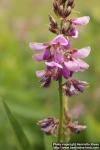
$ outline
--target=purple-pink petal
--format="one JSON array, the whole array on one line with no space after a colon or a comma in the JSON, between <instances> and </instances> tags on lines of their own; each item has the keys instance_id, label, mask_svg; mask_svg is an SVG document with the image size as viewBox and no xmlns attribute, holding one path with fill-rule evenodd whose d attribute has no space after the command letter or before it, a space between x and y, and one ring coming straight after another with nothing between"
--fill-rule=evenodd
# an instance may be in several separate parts
<instances>
[{"instance_id":1,"label":"purple-pink petal","mask_svg":"<svg viewBox=\"0 0 100 150\"><path fill-rule=\"evenodd\" d=\"M76 72L79 70L79 66L75 60L73 61L64 62L65 65L68 70Z\"/></svg>"},{"instance_id":2,"label":"purple-pink petal","mask_svg":"<svg viewBox=\"0 0 100 150\"><path fill-rule=\"evenodd\" d=\"M44 60L48 60L50 57L51 56L50 49L46 49L44 53L43 58Z\"/></svg>"},{"instance_id":3,"label":"purple-pink petal","mask_svg":"<svg viewBox=\"0 0 100 150\"><path fill-rule=\"evenodd\" d=\"M57 49L53 49L54 59L54 60L56 63L58 59L57 54Z\"/></svg>"},{"instance_id":4,"label":"purple-pink petal","mask_svg":"<svg viewBox=\"0 0 100 150\"><path fill-rule=\"evenodd\" d=\"M90 17L88 16L82 16L84 17L77 18L72 20L72 23L76 25L85 25L89 23L90 19Z\"/></svg>"},{"instance_id":5,"label":"purple-pink petal","mask_svg":"<svg viewBox=\"0 0 100 150\"><path fill-rule=\"evenodd\" d=\"M29 47L33 50L43 50L47 48L48 46L48 45L41 43L36 43L32 42L34 43L30 42L29 45Z\"/></svg>"},{"instance_id":6,"label":"purple-pink petal","mask_svg":"<svg viewBox=\"0 0 100 150\"><path fill-rule=\"evenodd\" d=\"M46 65L52 67L64 68L62 66L62 65L59 64L53 61L51 62L45 62Z\"/></svg>"},{"instance_id":7,"label":"purple-pink petal","mask_svg":"<svg viewBox=\"0 0 100 150\"><path fill-rule=\"evenodd\" d=\"M72 38L78 38L78 30L76 29L74 29L73 33L71 33Z\"/></svg>"},{"instance_id":8,"label":"purple-pink petal","mask_svg":"<svg viewBox=\"0 0 100 150\"><path fill-rule=\"evenodd\" d=\"M36 76L39 78L43 77L45 74L45 70L39 70L41 71L36 71Z\"/></svg>"},{"instance_id":9,"label":"purple-pink petal","mask_svg":"<svg viewBox=\"0 0 100 150\"><path fill-rule=\"evenodd\" d=\"M59 49L59 54L55 48L54 53L54 61L56 62L63 63L64 61L64 53L62 49Z\"/></svg>"},{"instance_id":10,"label":"purple-pink petal","mask_svg":"<svg viewBox=\"0 0 100 150\"><path fill-rule=\"evenodd\" d=\"M69 43L68 39L67 39L61 34L59 35L52 40L51 43L51 44L55 44L59 43L60 45L67 46Z\"/></svg>"},{"instance_id":11,"label":"purple-pink petal","mask_svg":"<svg viewBox=\"0 0 100 150\"><path fill-rule=\"evenodd\" d=\"M89 68L89 65L87 63L80 59L77 59L77 63L79 66L79 71L83 71Z\"/></svg>"},{"instance_id":12,"label":"purple-pink petal","mask_svg":"<svg viewBox=\"0 0 100 150\"><path fill-rule=\"evenodd\" d=\"M64 66L62 70L62 74L65 79L68 79L70 76L70 71Z\"/></svg>"},{"instance_id":13,"label":"purple-pink petal","mask_svg":"<svg viewBox=\"0 0 100 150\"><path fill-rule=\"evenodd\" d=\"M58 56L58 61L61 63L65 62L64 61L64 54L62 49L60 49Z\"/></svg>"},{"instance_id":14,"label":"purple-pink petal","mask_svg":"<svg viewBox=\"0 0 100 150\"><path fill-rule=\"evenodd\" d=\"M74 56L72 57L77 58L83 58L87 57L90 53L91 49L90 47L86 47L81 49L80 49L72 55Z\"/></svg>"},{"instance_id":15,"label":"purple-pink petal","mask_svg":"<svg viewBox=\"0 0 100 150\"><path fill-rule=\"evenodd\" d=\"M76 59L72 61L64 62L64 63L68 70L69 69L71 71L77 72L80 71L84 71L84 70L89 68L89 65L82 60L78 59Z\"/></svg>"},{"instance_id":16,"label":"purple-pink petal","mask_svg":"<svg viewBox=\"0 0 100 150\"><path fill-rule=\"evenodd\" d=\"M38 61L42 61L43 59L43 54L35 54L31 57L34 59Z\"/></svg>"}]
</instances>

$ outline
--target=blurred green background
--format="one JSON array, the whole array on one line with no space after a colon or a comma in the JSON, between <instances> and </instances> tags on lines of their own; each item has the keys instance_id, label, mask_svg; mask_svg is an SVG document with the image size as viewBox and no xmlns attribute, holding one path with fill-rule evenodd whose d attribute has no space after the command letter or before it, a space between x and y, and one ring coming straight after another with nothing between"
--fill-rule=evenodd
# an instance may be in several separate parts
<instances>
[{"instance_id":1,"label":"blurred green background","mask_svg":"<svg viewBox=\"0 0 100 150\"><path fill-rule=\"evenodd\" d=\"M38 80L35 75L35 71L43 68L43 64L32 60L32 56L33 52L29 48L29 41L45 42L49 41L56 35L54 35L48 31L48 14L50 13L54 15L52 11L52 0L0 0L0 150L21 150L21 148L14 133L2 103L2 100L5 100L12 112L16 119L18 120L30 142L33 146L33 150L44 150L44 149L50 150L52 141L50 137L44 136L36 124L37 120L44 118L47 116L58 116L58 110L59 106L58 99L57 86L57 82L53 82L49 89L43 89L41 88ZM73 11L73 16L78 16L89 15L91 19L90 23L85 27L80 30L80 38L78 39L72 40L72 46L79 48L91 45L92 50L91 55L85 60L90 64L90 68L86 72L75 75L75 78L85 80L90 83L90 87L86 91L85 93L75 97L69 99L69 106L72 112L77 112L77 104L82 111L82 117L78 119L80 123L87 125L87 129L79 135L72 135L71 142L100 142L100 54L99 50L100 44L100 0L87 0L89 1L76 0L76 4L75 11ZM47 143L46 144L45 148L43 143ZM76 13L77 10L81 13Z\"/></svg>"}]
</instances>

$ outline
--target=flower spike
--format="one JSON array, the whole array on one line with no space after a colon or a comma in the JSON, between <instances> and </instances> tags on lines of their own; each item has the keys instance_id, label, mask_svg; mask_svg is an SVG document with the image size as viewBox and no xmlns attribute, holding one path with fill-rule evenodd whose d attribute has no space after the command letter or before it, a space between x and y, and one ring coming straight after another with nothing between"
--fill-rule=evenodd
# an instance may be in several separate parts
<instances>
[{"instance_id":1,"label":"flower spike","mask_svg":"<svg viewBox=\"0 0 100 150\"><path fill-rule=\"evenodd\" d=\"M79 37L79 34L78 27L84 26L88 24L90 20L90 16L85 16L77 18L73 18L69 17L75 5L75 0L53 0L53 9L55 14L60 20L60 25L58 20L56 20L53 16L49 15L49 31L55 34L54 38L50 41L46 43L42 43L32 42L29 43L29 47L36 53L31 57L35 60L39 62L39 63L44 62L44 69L39 71L36 71L36 76L40 79L40 83L42 87L46 88L50 86L52 80L57 81L58 81L59 98L60 102L60 115L58 120L54 117L48 117L42 120L38 121L37 125L38 124L43 132L48 135L57 135L58 137L58 143L62 143L66 136L70 136L71 131L72 132L77 134L86 129L86 125L80 125L74 121L73 116L69 114L68 110L67 101L63 99L63 94L70 97L73 96L80 94L78 93L83 93L88 86L88 83L84 81L73 79L72 78L75 73L82 72L88 69L89 68L89 64L84 61L84 57L85 58L90 55L91 49L88 45L88 47L80 48L80 49L72 47L70 38L71 38L75 39ZM65 81L65 83L64 84L61 82Z\"/></svg>"}]
</instances>

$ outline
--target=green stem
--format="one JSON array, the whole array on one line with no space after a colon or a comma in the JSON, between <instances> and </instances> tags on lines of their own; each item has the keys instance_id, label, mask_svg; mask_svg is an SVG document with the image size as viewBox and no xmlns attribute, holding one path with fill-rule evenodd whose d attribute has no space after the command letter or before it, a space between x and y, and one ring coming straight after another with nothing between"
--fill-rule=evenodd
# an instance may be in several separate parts
<instances>
[{"instance_id":1,"label":"green stem","mask_svg":"<svg viewBox=\"0 0 100 150\"><path fill-rule=\"evenodd\" d=\"M63 136L63 124L64 110L64 104L63 100L62 87L62 75L59 79L59 95L60 105L60 109L59 122L58 136L58 142L62 142Z\"/></svg>"}]
</instances>

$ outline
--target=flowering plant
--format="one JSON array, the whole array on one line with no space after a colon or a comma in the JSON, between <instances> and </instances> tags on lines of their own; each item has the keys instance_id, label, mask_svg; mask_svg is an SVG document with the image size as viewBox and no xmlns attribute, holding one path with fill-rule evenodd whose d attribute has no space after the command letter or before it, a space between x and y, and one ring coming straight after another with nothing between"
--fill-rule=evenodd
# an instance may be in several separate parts
<instances>
[{"instance_id":1,"label":"flowering plant","mask_svg":"<svg viewBox=\"0 0 100 150\"><path fill-rule=\"evenodd\" d=\"M58 137L58 142L63 142L66 136L69 136L71 132L78 133L79 133L87 127L84 125L80 125L76 122L74 122L71 116L68 111L67 106L64 101L63 98L63 94L70 97L71 96L77 95L81 92L84 92L85 88L89 86L87 82L74 79L71 79L74 73L82 72L89 68L89 66L83 59L89 55L90 53L91 48L90 47L80 48L82 49L73 48L71 45L70 38L78 38L79 34L78 30L78 26L84 26L89 23L90 18L89 16L85 16L77 18L73 18L75 19L69 17L75 5L75 4L74 0L53 0L53 8L55 15L59 17L60 21L60 26L57 22L50 14L49 16L50 24L49 29L52 33L57 34L55 38L49 42L45 43L41 43L31 42L29 45L32 50L39 52L38 54L33 55L33 58L38 61L43 61L45 62L45 66L44 70L36 71L36 74L39 79L40 77L41 86L45 88L50 86L52 80L58 81L59 85L59 91L60 107L60 111L59 120L54 117L49 117L39 121L37 124L41 127L41 130L45 133L49 135L57 135ZM63 78L65 79L63 84Z\"/></svg>"}]
</instances>

